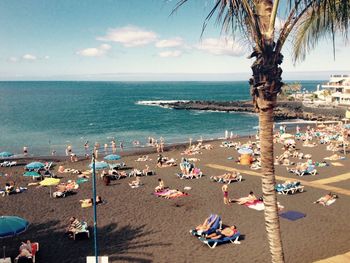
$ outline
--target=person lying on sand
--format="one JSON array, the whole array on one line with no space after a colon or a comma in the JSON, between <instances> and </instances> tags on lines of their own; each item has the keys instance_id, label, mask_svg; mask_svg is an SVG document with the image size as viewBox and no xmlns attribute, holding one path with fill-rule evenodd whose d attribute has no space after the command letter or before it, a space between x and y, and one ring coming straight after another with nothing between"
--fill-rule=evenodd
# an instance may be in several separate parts
<instances>
[{"instance_id":1,"label":"person lying on sand","mask_svg":"<svg viewBox=\"0 0 350 263\"><path fill-rule=\"evenodd\" d=\"M216 220L218 216L216 214L213 219L211 214L208 218L206 218L204 222L203 223L203 224L198 225L195 229L198 231L206 231L210 229Z\"/></svg>"},{"instance_id":2,"label":"person lying on sand","mask_svg":"<svg viewBox=\"0 0 350 263\"><path fill-rule=\"evenodd\" d=\"M328 205L326 204L333 200L337 199L338 197L337 195L332 193L333 192L329 192L328 194L320 198L316 201L313 203L319 203L323 205L324 206Z\"/></svg>"},{"instance_id":3,"label":"person lying on sand","mask_svg":"<svg viewBox=\"0 0 350 263\"><path fill-rule=\"evenodd\" d=\"M171 190L163 195L160 195L167 199L175 198L180 196L187 195L187 193L180 191L177 189L175 190Z\"/></svg>"},{"instance_id":4,"label":"person lying on sand","mask_svg":"<svg viewBox=\"0 0 350 263\"><path fill-rule=\"evenodd\" d=\"M81 205L83 208L90 207L93 205L93 198L89 198L91 199L86 199L80 200L78 201L82 204ZM101 197L100 196L96 196L96 204L101 204L103 202Z\"/></svg>"},{"instance_id":5,"label":"person lying on sand","mask_svg":"<svg viewBox=\"0 0 350 263\"><path fill-rule=\"evenodd\" d=\"M324 159L329 160L334 160L332 161L336 160L340 160L345 158L337 154L334 154L329 157L325 157Z\"/></svg>"},{"instance_id":6,"label":"person lying on sand","mask_svg":"<svg viewBox=\"0 0 350 263\"><path fill-rule=\"evenodd\" d=\"M150 161L153 159L150 159L148 155L144 155L140 157L136 160L135 161L139 162Z\"/></svg>"},{"instance_id":7,"label":"person lying on sand","mask_svg":"<svg viewBox=\"0 0 350 263\"><path fill-rule=\"evenodd\" d=\"M258 200L258 199L254 194L252 190L247 197L243 197L236 199L230 199L230 202L235 202L241 205L246 204L244 203L252 202Z\"/></svg>"},{"instance_id":8,"label":"person lying on sand","mask_svg":"<svg viewBox=\"0 0 350 263\"><path fill-rule=\"evenodd\" d=\"M211 234L206 237L208 239L219 239L225 237L231 237L238 232L235 225L234 225L230 227L227 227L221 230L219 229L216 230L216 232Z\"/></svg>"}]
</instances>

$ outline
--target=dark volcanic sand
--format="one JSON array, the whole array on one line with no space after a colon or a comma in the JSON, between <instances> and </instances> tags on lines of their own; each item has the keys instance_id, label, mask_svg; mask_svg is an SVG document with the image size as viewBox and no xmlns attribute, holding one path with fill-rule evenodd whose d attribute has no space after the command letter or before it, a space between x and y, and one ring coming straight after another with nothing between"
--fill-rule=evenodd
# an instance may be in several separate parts
<instances>
[{"instance_id":1,"label":"dark volcanic sand","mask_svg":"<svg viewBox=\"0 0 350 263\"><path fill-rule=\"evenodd\" d=\"M101 180L97 181L98 194L108 201L98 207L98 236L101 255L108 255L111 262L271 262L265 231L263 212L256 211L236 204L224 206L222 199L221 184L211 182L208 176L221 174L224 172L206 167L207 163L219 164L248 170L248 167L238 165L233 161L227 160L228 156L238 157L236 151L232 149L220 148L217 141L213 150L209 151L203 150L203 155L192 156L201 159L197 164L204 172L205 176L197 180L181 180L174 175L179 171L178 167L156 169L157 176L142 177L143 187L136 189L131 189L128 184L131 178L114 181L107 187L103 185ZM28 191L17 195L1 197L0 215L16 215L26 218L31 224L26 232L17 237L0 240L0 246L6 245L6 254L13 257L17 255L20 242L29 239L40 242L40 249L37 262L53 263L58 262L85 262L85 256L93 254L92 208L81 208L78 200L91 197L91 181L82 185L75 195L60 199L49 198L49 189L45 188L28 187ZM328 192L320 189L306 187L306 192L292 196L277 195L279 202L286 207L283 211L294 210L307 214L306 218L296 221L280 220L285 251L286 262L310 262L350 251L350 212L349 207L350 197L342 195L331 207L325 207L311 203ZM211 213L218 213L222 218L226 225L236 224L242 235L241 245L225 244L212 250L189 234L189 230L203 221ZM88 222L91 235L90 240L73 241L63 235L69 216L75 216ZM170 200L155 197L151 194L157 183L158 178L162 178L169 187L180 189L191 185L190 196ZM244 196L251 190L261 196L261 179L254 176L244 175L244 182L229 185L230 198ZM347 166L319 168L320 175L303 177L302 180L317 180L347 172L350 164L348 159L341 162ZM24 186L33 180L22 177L23 165L12 168L0 168L0 172L12 174L10 178L0 177L0 186L4 186L5 182L11 178L20 186ZM321 161L323 157L331 155L322 145L316 148L302 148L303 152L313 154L313 161ZM129 166L143 168L146 163L135 162L136 156L122 158ZM76 163L64 163L65 167L86 169L88 160ZM285 166L278 166L275 171L277 175L299 178L291 174L287 174ZM180 150L173 150L163 155L181 159ZM333 184L350 190L349 180ZM151 154L153 161L147 162L153 170L155 166L156 154ZM62 182L77 176L65 174ZM281 152L281 145L276 145L277 154Z\"/></svg>"}]
</instances>

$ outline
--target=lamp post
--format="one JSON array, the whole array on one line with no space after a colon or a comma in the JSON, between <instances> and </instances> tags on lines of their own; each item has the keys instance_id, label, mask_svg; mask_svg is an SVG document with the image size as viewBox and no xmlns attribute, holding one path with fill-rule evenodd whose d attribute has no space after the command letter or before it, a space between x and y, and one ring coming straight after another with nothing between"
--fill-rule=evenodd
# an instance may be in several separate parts
<instances>
[{"instance_id":1,"label":"lamp post","mask_svg":"<svg viewBox=\"0 0 350 263\"><path fill-rule=\"evenodd\" d=\"M92 185L93 191L93 207L94 219L93 217L94 223L94 247L95 257L96 263L98 263L98 248L97 229L97 218L96 199L96 181L95 158L95 154L93 151L92 158L92 179L93 187Z\"/></svg>"}]
</instances>

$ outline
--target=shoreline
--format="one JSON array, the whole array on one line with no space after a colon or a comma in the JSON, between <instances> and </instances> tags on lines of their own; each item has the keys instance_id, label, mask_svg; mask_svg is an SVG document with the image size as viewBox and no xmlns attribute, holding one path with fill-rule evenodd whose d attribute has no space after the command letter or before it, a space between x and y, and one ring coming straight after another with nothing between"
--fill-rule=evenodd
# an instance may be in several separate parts
<instances>
[{"instance_id":1,"label":"shoreline","mask_svg":"<svg viewBox=\"0 0 350 263\"><path fill-rule=\"evenodd\" d=\"M304 119L302 120L335 121L340 120L345 117L346 107L338 106L327 107L307 105L300 101L278 101L274 111L275 120ZM178 110L192 110L205 111L224 112L231 113L229 112L246 113L255 113L252 102L251 100L231 101L208 101L204 100L174 101L166 101L139 101L137 104L148 106L156 106L164 108L168 108Z\"/></svg>"}]
</instances>

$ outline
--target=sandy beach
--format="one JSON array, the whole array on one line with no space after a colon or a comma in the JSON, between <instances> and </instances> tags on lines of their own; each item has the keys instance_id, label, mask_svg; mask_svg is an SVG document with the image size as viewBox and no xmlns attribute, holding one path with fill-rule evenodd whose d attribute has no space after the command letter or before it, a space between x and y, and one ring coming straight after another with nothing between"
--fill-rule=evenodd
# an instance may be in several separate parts
<instances>
[{"instance_id":1,"label":"sandy beach","mask_svg":"<svg viewBox=\"0 0 350 263\"><path fill-rule=\"evenodd\" d=\"M188 180L179 178L174 174L181 171L179 166L166 168L156 168L157 153L148 154L152 161L136 162L137 155L124 156L121 161L126 163L128 167L143 169L146 163L157 175L140 178L144 186L132 190L128 184L133 178L113 180L109 186L105 186L99 177L97 181L97 193L107 202L98 206L98 235L100 255L108 255L111 262L271 262L265 231L263 211L258 211L233 203L224 206L221 189L222 184L210 181L209 176L219 175L232 168L240 169L244 181L229 184L229 198L246 197L251 189L257 196L261 196L261 179L258 171L234 162L240 156L234 148L221 148L219 140L211 143L213 150L202 150L202 154L190 156L201 160L195 163L203 172L204 176L199 179ZM292 195L278 195L278 200L284 207L283 212L291 210L307 214L304 218L292 222L280 217L283 244L285 251L286 262L311 262L347 252L350 248L350 212L349 208L350 196L350 176L338 177L349 172L350 162L347 155L345 160L336 161L344 166L317 167L318 175L299 177L288 172L283 164L276 167L277 182L282 183L283 179L290 178L305 184L305 192ZM30 226L26 232L14 238L0 239L0 246L6 246L6 255L13 258L17 255L20 242L29 239L40 243L40 250L37 256L37 262L85 262L86 255L93 255L93 208L81 208L78 200L92 197L92 185L90 181L80 185L75 194L64 198L50 198L48 188L31 186L24 193L1 197L0 214L5 215L14 215L22 217L30 222ZM210 249L190 234L189 230L201 223L211 212L221 216L225 225L236 225L241 234L239 245L229 243ZM64 233L71 215L87 222L90 228L90 239L72 241ZM0 172L10 174L8 177L0 176L1 188L10 180L14 180L17 186L26 186L34 180L22 176L27 160L23 159L14 168L0 167ZM181 190L188 185L192 190L185 191L190 195L169 200L152 195L159 178L163 179L166 185L173 189ZM86 170L90 160L84 160L73 163L67 161L56 162L53 169L63 183L70 179L76 180L77 176L69 173L57 174L58 165L63 165L67 168ZM302 147L301 142L297 142L297 148L305 154L312 154L312 161L323 161L324 157L332 155L331 151L326 151L326 144L311 148ZM340 196L333 205L327 207L312 203L331 190ZM178 147L165 152L164 156L176 158L179 165L184 147ZM282 144L275 144L275 155L282 153ZM328 178L335 178L328 181L316 181ZM247 137L234 140L247 141ZM299 160L291 158L295 163Z\"/></svg>"}]
</instances>

